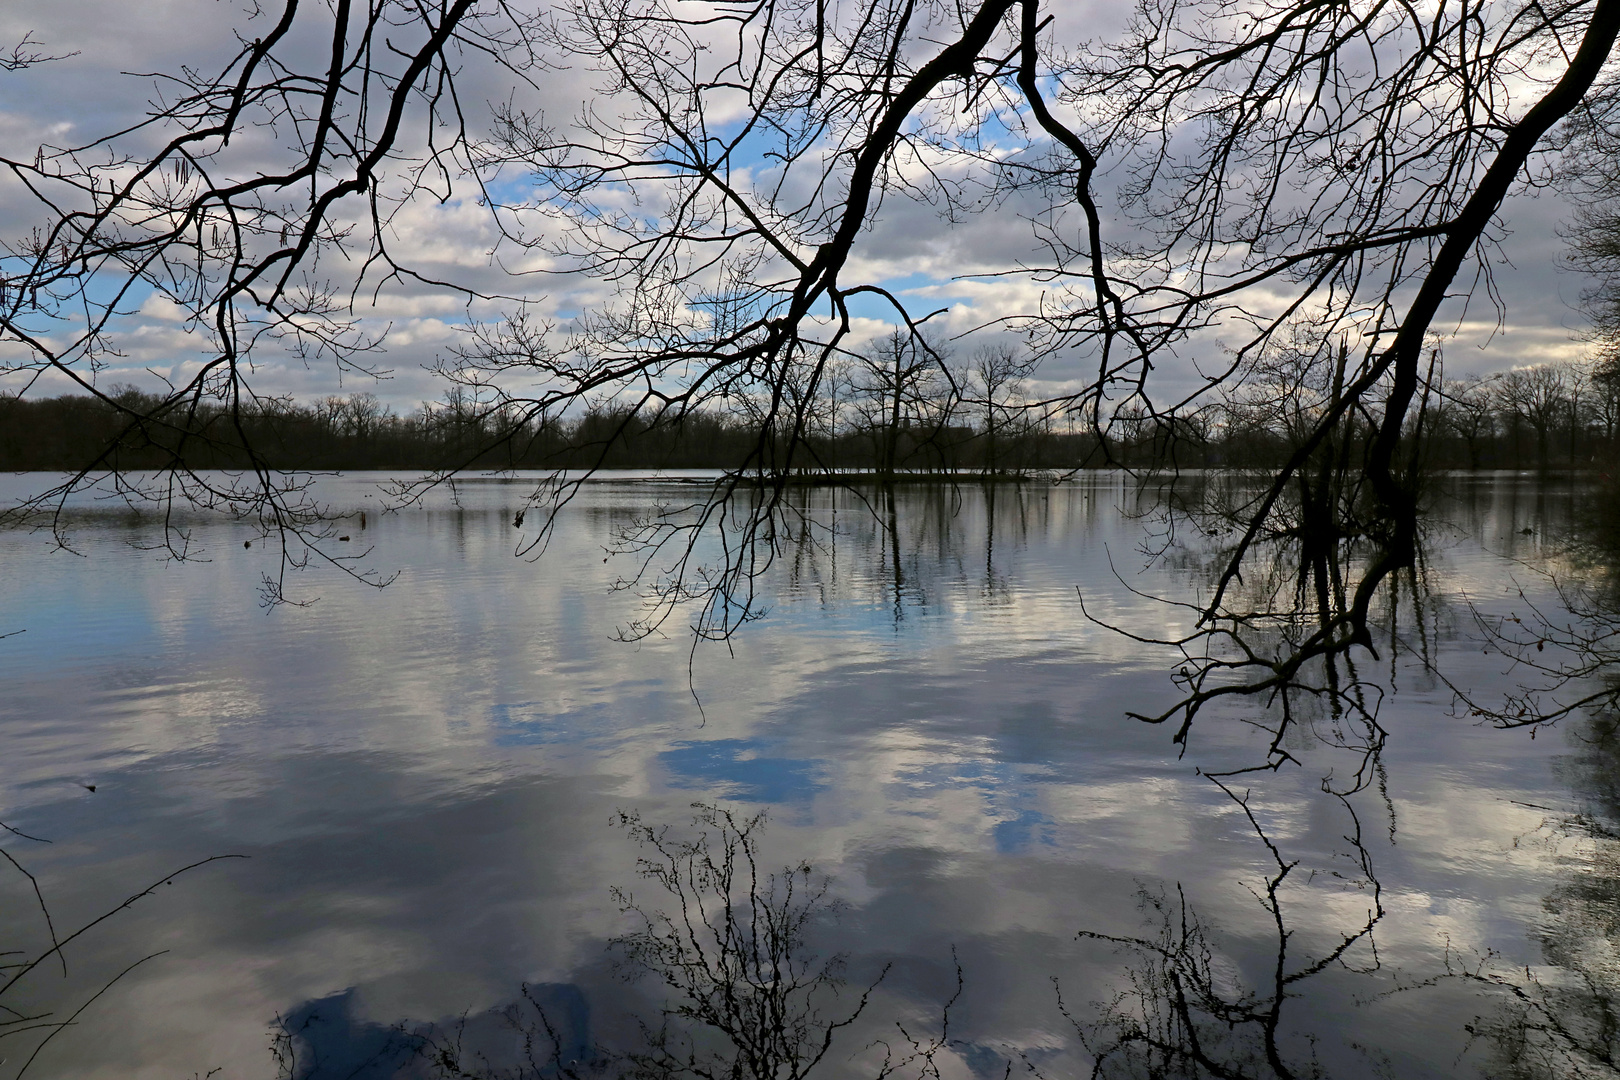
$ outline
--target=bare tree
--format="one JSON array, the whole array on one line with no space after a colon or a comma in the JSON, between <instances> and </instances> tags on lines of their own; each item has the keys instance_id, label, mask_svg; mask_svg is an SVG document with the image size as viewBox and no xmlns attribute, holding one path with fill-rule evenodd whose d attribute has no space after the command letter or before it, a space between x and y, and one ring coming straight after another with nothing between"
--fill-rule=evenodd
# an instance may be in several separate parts
<instances>
[{"instance_id":1,"label":"bare tree","mask_svg":"<svg viewBox=\"0 0 1620 1080\"><path fill-rule=\"evenodd\" d=\"M1570 118L1570 161L1564 172L1564 189L1575 197L1579 207L1568 233L1572 266L1594 278L1593 284L1582 294L1581 305L1592 322L1591 337L1599 369L1611 367L1620 359L1620 213L1614 209L1616 196L1620 191L1620 88L1611 81L1597 88Z\"/></svg>"},{"instance_id":2,"label":"bare tree","mask_svg":"<svg viewBox=\"0 0 1620 1080\"><path fill-rule=\"evenodd\" d=\"M853 364L851 388L857 396L855 407L872 442L879 476L889 480L925 444L934 440L950 416L951 381L941 353L927 341L894 331L857 353Z\"/></svg>"},{"instance_id":3,"label":"bare tree","mask_svg":"<svg viewBox=\"0 0 1620 1080\"><path fill-rule=\"evenodd\" d=\"M1601 428L1606 450L1613 451L1616 436L1620 431L1620 355L1604 355L1592 363L1587 377L1592 389L1592 407L1597 424Z\"/></svg>"},{"instance_id":4,"label":"bare tree","mask_svg":"<svg viewBox=\"0 0 1620 1080\"><path fill-rule=\"evenodd\" d=\"M1535 435L1538 466L1544 470L1548 467L1550 436L1556 424L1565 417L1569 407L1569 382L1562 369L1549 365L1539 365L1533 367L1513 370L1505 374L1498 384L1497 391L1504 412L1529 424Z\"/></svg>"},{"instance_id":5,"label":"bare tree","mask_svg":"<svg viewBox=\"0 0 1620 1080\"><path fill-rule=\"evenodd\" d=\"M1035 358L1020 356L1013 348L1003 345L983 347L974 354L970 369L973 391L971 403L982 410L986 446L985 471L992 474L998 471L998 436L1003 436L1014 415L1023 411L1018 408L1025 393L1027 379L1036 365Z\"/></svg>"},{"instance_id":6,"label":"bare tree","mask_svg":"<svg viewBox=\"0 0 1620 1080\"><path fill-rule=\"evenodd\" d=\"M1475 375L1461 380L1446 380L1439 390L1437 400L1437 427L1451 433L1463 442L1469 469L1480 469L1482 446L1495 434L1496 418L1492 397L1494 377L1488 380Z\"/></svg>"},{"instance_id":7,"label":"bare tree","mask_svg":"<svg viewBox=\"0 0 1620 1080\"><path fill-rule=\"evenodd\" d=\"M1374 645L1368 619L1374 595L1415 560L1418 502L1411 434L1425 404L1426 339L1435 314L1466 266L1488 287L1489 224L1506 194L1525 177L1548 133L1596 87L1620 22L1613 0L1549 10L1443 7L1429 23L1379 6L1366 11L1284 4L1241 19L1212 4L1145 5L1123 38L1078 53L1059 50L1041 4L990 1L959 10L880 3L846 9L753 7L688 15L674 8L574 5L558 37L601 72L603 95L631 103L623 114L563 128L511 113L490 160L531 170L565 237L547 250L620 284L621 299L568 340L523 362L567 393L605 382L639 385L638 398L654 411L691 408L742 379L787 411L790 368L806 366L813 386L852 328L847 305L858 294L879 297L909 329L924 315L875 282L849 278L860 235L886 201L917 193L956 217L1009 193L1045 193L1046 273L1064 286L1042 309L1008 317L1042 356L1078 352L1096 361L1092 380L1061 404L1088 411L1094 429L1132 405L1151 418L1198 406L1200 397L1242 379L1251 359L1302 320L1316 329L1308 367L1343 371L1338 398L1314 416L1256 499L1199 615L1207 628L1233 617L1226 597L1263 537L1274 537L1279 500L1352 415L1369 434L1356 468L1362 497L1354 578L1315 634L1244 688L1270 690L1307 658ZM1216 328L1244 333L1194 396L1161 400L1152 374L1162 354ZM1104 160L1126 176L1124 225L1101 209L1096 171ZM744 318L715 335L700 310L713 281ZM980 152L978 138L990 121L1028 141L1025 153ZM975 161L983 179L963 184L909 162ZM1531 87L1522 58L1546 48L1568 58ZM746 117L717 130L707 119L721 100L747 100ZM624 188L663 213L627 218L616 207ZM738 164L764 155L775 168L745 175Z\"/></svg>"}]
</instances>

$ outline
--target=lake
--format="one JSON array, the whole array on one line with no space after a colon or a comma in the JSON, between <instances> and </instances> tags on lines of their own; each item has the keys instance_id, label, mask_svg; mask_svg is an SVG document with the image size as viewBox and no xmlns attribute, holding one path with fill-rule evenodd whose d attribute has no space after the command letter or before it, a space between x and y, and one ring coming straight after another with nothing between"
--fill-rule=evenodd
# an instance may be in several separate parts
<instances>
[{"instance_id":1,"label":"lake","mask_svg":"<svg viewBox=\"0 0 1620 1080\"><path fill-rule=\"evenodd\" d=\"M1471 689L1510 685L1501 657L1480 652L1467 602L1506 614L1528 596L1553 603L1538 568L1554 567L1581 494L1513 473L1451 478L1425 553L1427 592L1408 598L1401 646L1360 660L1388 738L1375 761L1327 714L1289 733L1290 764L1227 781L1249 809L1206 776L1265 759L1264 707L1236 702L1200 716L1184 754L1169 730L1124 716L1169 706L1175 659L1101 624L1161 637L1189 631L1192 616L1142 595L1189 596L1205 573L1195 551L1149 564L1153 519L1127 477L1100 472L1059 484L901 488L894 499L821 489L792 494L810 539L786 543L756 584L763 614L723 642L693 642L683 610L642 641L617 640L647 613L631 555L609 553L622 529L705 491L701 478L604 475L580 489L539 558L514 554L536 530L513 526L533 480L475 476L392 513L374 475L319 480L362 565L394 578L377 590L320 565L289 577L288 594L308 606L260 607L257 587L276 554L245 525L200 516L183 522L204 559L176 564L155 550L162 524L107 501L79 499L69 517L74 553L35 533L0 533L0 634L0 708L0 815L3 849L37 877L58 935L81 926L183 865L227 855L175 878L77 940L0 1002L61 1019L107 987L27 1068L34 1077L275 1077L274 1043L297 1076L433 1075L401 1049L423 1031L443 1043L462 1017L462 1063L508 1064L514 1037L490 1010L545 1008L569 1062L634 1046L637 1016L658 1023L657 980L630 981L613 938L634 927L609 889L627 889L643 910L680 913L671 896L637 873L638 848L620 812L691 839L694 802L769 816L753 839L766 869L807 862L839 903L809 919L805 950L846 956L842 994L817 1000L840 1017L881 974L863 1014L839 1035L815 1075L865 1078L920 1043L950 1029L931 1059L942 1077L1089 1076L1091 1053L1133 1031L1175 1030L1162 990L1180 987L1275 1017L1275 1044L1296 1075L1477 1076L1523 1050L1525 1001L1543 1001L1574 1028L1598 1022L1615 967L1617 843L1577 814L1611 797L1617 771L1580 721L1538 733L1494 730L1458 712L1423 658ZM7 868L0 945L39 954L51 940L27 879ZM1218 1054L1270 1076L1258 1024L1238 1024ZM18 1075L41 1035L0 1039L0 1078ZM1281 925L1289 976L1346 947L1331 963L1287 983L1283 1006L1272 1011ZM26 474L0 478L8 504L51 479ZM1324 790L1365 767L1369 782L1345 801ZM1134 948L1080 932L1158 943Z\"/></svg>"}]
</instances>

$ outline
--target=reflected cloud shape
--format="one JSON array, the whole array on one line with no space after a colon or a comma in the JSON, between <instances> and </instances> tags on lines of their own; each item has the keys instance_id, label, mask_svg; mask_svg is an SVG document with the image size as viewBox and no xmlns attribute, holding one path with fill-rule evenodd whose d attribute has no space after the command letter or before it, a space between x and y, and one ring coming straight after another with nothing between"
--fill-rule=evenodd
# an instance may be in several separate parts
<instances>
[{"instance_id":1,"label":"reflected cloud shape","mask_svg":"<svg viewBox=\"0 0 1620 1080\"><path fill-rule=\"evenodd\" d=\"M489 707L489 721L493 745L499 746L515 746L571 744L616 733L624 724L622 710L613 708L607 703L594 703L580 709L557 713L544 702L530 701L514 703L498 703Z\"/></svg>"},{"instance_id":2,"label":"reflected cloud shape","mask_svg":"<svg viewBox=\"0 0 1620 1080\"><path fill-rule=\"evenodd\" d=\"M305 1002L275 1020L273 1051L283 1080L425 1080L446 1077L442 1052L449 1046L470 1061L476 1060L489 1075L523 1075L525 1066L533 1067L532 1033L526 1034L520 1018L529 1013L543 1017L552 1061L565 1068L592 1061L596 1052L591 1039L589 1006L583 992L574 983L525 984L520 999L476 1015L426 1023L403 1021L389 1025L363 1018L356 987Z\"/></svg>"},{"instance_id":3,"label":"reflected cloud shape","mask_svg":"<svg viewBox=\"0 0 1620 1080\"><path fill-rule=\"evenodd\" d=\"M608 826L618 808L676 822L694 799L774 805L768 865L808 862L831 876L847 912L816 946L849 955L854 984L895 963L854 1046L892 1034L894 1017L934 1016L953 985L952 946L967 972L946 1076L1003 1076L1006 1062L1074 1052L1048 979L1060 975L1076 1007L1118 988L1122 957L1074 932L1142 936L1139 884L1186 893L1251 984L1275 966L1251 887L1266 878L1269 857L1238 808L1195 773L1250 761L1257 736L1238 709L1211 719L1182 758L1164 731L1122 719L1171 691L1162 657L1085 622L1077 607L1157 633L1164 613L1127 588L1171 593L1183 570L1138 571L1128 555L1141 532L1123 479L1101 473L1059 486L902 490L890 525L843 493L807 492L808 511L827 526L764 579L770 613L726 650L691 651L678 637L616 644L610 630L642 611L601 557L612 529L684 494L673 480L587 485L563 516L541 566L513 559L514 517L533 480L463 481L424 506L383 516L364 476L320 481L335 507L370 510L377 565L404 575L380 594L326 582L319 605L264 614L253 605L260 556L228 522L195 524L217 561L174 568L126 545L154 527L90 505L79 530L94 557L65 564L17 533L1 537L0 611L26 631L0 647L0 725L6 737L0 821L58 842L28 850L28 865L61 911L101 910L172 867L218 851L253 855L223 874L189 880L118 922L119 934L75 943L74 972L115 971L134 942L180 945L169 959L134 972L50 1049L52 1074L92 1080L171 1080L222 1065L230 1076L266 1074L264 1020L288 1004L323 1075L416 1077L420 1061L377 1073L390 1038L443 1030L467 1009L467 1037L505 1047L501 1011L527 978L568 1047L633 1045L620 1013L658 1016L659 1003L616 977L603 945L622 929L608 886L636 884L634 853ZM1549 895L1583 918L1612 910L1612 896L1574 892L1563 848L1524 841L1571 786L1550 769L1559 746L1503 737L1446 712L1447 696L1405 655L1391 660L1385 785L1362 808L1385 891L1378 954L1414 979L1435 970L1448 940L1523 963L1540 962ZM1343 885L1345 821L1317 781L1340 760L1330 738L1290 748L1308 767L1255 778L1257 810L1313 897L1290 908L1295 947L1321 952L1365 915L1367 892ZM1496 540L1515 558L1570 513L1568 493L1529 497L1527 482L1504 476L1457 485L1458 539L1435 555L1438 580L1472 595L1512 584ZM1475 1004L1404 998L1308 1018L1343 1061L1350 1042L1376 1041L1404 1077L1450 1074ZM1458 645L1452 616L1432 627L1454 675L1479 687L1501 678L1500 659ZM1299 1013L1345 1003L1349 976L1335 972ZM0 924L33 933L37 915L14 903ZM817 1080L871 1080L855 1060ZM1043 1064L1047 1076L1087 1075L1084 1061ZM103 1033L148 1032L136 1048Z\"/></svg>"},{"instance_id":4,"label":"reflected cloud shape","mask_svg":"<svg viewBox=\"0 0 1620 1080\"><path fill-rule=\"evenodd\" d=\"M671 786L710 790L718 787L725 790L728 798L756 803L806 802L827 784L820 778L819 762L813 760L764 756L757 753L761 740L723 739L700 742L684 742L659 755L659 760L671 776Z\"/></svg>"},{"instance_id":5,"label":"reflected cloud shape","mask_svg":"<svg viewBox=\"0 0 1620 1080\"><path fill-rule=\"evenodd\" d=\"M1023 852L1037 846L1057 848L1057 832L1054 821L1046 815L1032 810L1027 810L1014 819L1001 822L994 826L993 833L997 851L1008 854Z\"/></svg>"},{"instance_id":6,"label":"reflected cloud shape","mask_svg":"<svg viewBox=\"0 0 1620 1080\"><path fill-rule=\"evenodd\" d=\"M290 1080L323 1080L341 1077L347 1080L396 1080L417 1055L421 1040L398 1028L355 1016L355 990L350 988L335 994L305 1002L278 1019L276 1043L273 1050Z\"/></svg>"}]
</instances>

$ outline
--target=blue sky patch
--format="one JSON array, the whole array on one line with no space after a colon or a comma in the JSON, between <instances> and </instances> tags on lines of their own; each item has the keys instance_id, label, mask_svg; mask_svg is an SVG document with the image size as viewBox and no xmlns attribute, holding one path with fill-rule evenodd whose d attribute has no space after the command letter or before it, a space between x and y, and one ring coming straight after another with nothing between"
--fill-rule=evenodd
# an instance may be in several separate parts
<instances>
[{"instance_id":1,"label":"blue sky patch","mask_svg":"<svg viewBox=\"0 0 1620 1080\"><path fill-rule=\"evenodd\" d=\"M731 739L681 743L658 756L670 776L671 786L684 788L723 787L727 797L750 802L779 803L806 800L825 785L819 778L819 765L815 760L771 757L758 754L759 741Z\"/></svg>"}]
</instances>

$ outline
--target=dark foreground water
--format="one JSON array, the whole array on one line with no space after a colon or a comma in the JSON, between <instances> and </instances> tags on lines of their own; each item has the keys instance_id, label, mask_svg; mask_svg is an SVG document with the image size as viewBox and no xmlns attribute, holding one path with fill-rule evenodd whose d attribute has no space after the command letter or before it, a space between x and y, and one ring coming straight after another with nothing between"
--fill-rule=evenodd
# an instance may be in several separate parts
<instances>
[{"instance_id":1,"label":"dark foreground water","mask_svg":"<svg viewBox=\"0 0 1620 1080\"><path fill-rule=\"evenodd\" d=\"M636 593L609 589L631 566L604 553L624 525L691 494L691 486L624 479L584 488L539 562L513 557L524 481L470 482L388 515L370 477L321 480L322 497L344 511L366 565L399 576L380 592L316 569L290 583L312 606L260 609L256 585L273 558L243 527L200 519L188 525L210 561L177 565L148 550L160 527L109 504L88 503L72 521L78 555L53 550L41 535L0 534L0 634L0 698L0 821L48 844L5 833L0 845L36 876L61 935L181 866L221 854L97 927L0 1001L63 1019L128 965L162 950L112 985L28 1066L39 1077L275 1077L274 1024L292 1028L299 1075L382 1076L426 1066L378 1054L390 1028L469 1020L466 1039L501 1043L487 1016L533 986L575 1056L635 1041L632 1012L657 1020L657 985L624 983L606 943L628 925L608 889L629 886L644 908L671 910L669 897L636 876L637 847L613 819L623 809L687 835L694 800L770 814L758 846L770 866L808 859L843 906L814 929L820 951L844 951L851 985L889 973L818 1069L829 1076L874 1076L884 1047L938 1034L942 1007L963 979L935 1065L947 1078L1088 1075L1082 1032L1098 1047L1166 983L1165 966L1079 930L1180 944L1185 906L1200 922L1181 965L1208 995L1263 1004L1278 963L1278 923L1261 901L1280 864L1297 863L1279 890L1288 974L1308 968L1383 909L1374 929L1318 973L1290 981L1275 1040L1298 1074L1440 1076L1500 1072L1529 999L1552 1003L1574 1029L1594 1022L1613 972L1614 842L1569 820L1614 783L1579 723L1532 738L1452 716L1451 696L1405 651L1361 671L1389 692L1379 716L1389 736L1373 782L1344 805L1321 787L1361 766L1361 752L1337 747L1329 718L1287 744L1302 764L1244 778L1255 820L1202 774L1263 757L1254 704L1207 715L1181 757L1168 732L1123 717L1170 701L1169 658L1088 621L1081 611L1163 635L1188 626L1130 590L1182 594L1196 582L1195 558L1143 572L1144 521L1123 479L1101 475L1057 487L903 491L888 522L845 492L806 496L822 544L788 550L760 583L769 612L726 645L693 646L679 617L639 644L613 640L641 611ZM1553 553L1573 500L1500 475L1459 481L1426 557L1432 589L1407 635L1461 683L1485 690L1504 680L1501 658L1481 654L1462 597L1508 609ZM0 947L39 952L50 940L26 878L0 876ZM40 1037L26 1032L0 1041L0 1078L16 1076ZM1260 1042L1220 1051L1270 1076ZM26 475L0 479L7 502L43 483Z\"/></svg>"}]
</instances>

